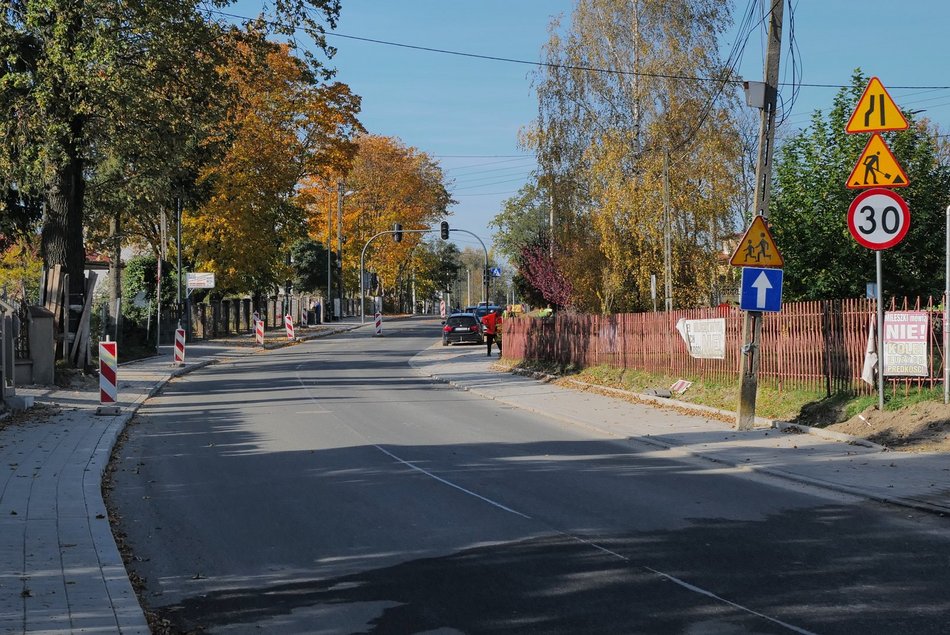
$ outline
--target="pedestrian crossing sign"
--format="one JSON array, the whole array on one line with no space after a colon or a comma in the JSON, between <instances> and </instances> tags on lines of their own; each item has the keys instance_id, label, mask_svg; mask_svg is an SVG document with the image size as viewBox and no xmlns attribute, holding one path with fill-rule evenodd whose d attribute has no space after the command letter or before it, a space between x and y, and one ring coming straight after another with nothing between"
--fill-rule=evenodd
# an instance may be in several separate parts
<instances>
[{"instance_id":1,"label":"pedestrian crossing sign","mask_svg":"<svg viewBox=\"0 0 950 635\"><path fill-rule=\"evenodd\" d=\"M862 133L891 131L908 129L909 124L894 101L877 77L872 77L860 99L846 127L846 133Z\"/></svg>"},{"instance_id":2,"label":"pedestrian crossing sign","mask_svg":"<svg viewBox=\"0 0 950 635\"><path fill-rule=\"evenodd\" d=\"M871 137L857 162L848 179L846 186L851 189L856 189L876 187L904 187L908 185L908 178L880 134L875 133Z\"/></svg>"},{"instance_id":3,"label":"pedestrian crossing sign","mask_svg":"<svg viewBox=\"0 0 950 635\"><path fill-rule=\"evenodd\" d=\"M767 226L764 216L756 215L752 223L741 239L730 259L730 265L744 267L779 268L784 267L784 261Z\"/></svg>"}]
</instances>

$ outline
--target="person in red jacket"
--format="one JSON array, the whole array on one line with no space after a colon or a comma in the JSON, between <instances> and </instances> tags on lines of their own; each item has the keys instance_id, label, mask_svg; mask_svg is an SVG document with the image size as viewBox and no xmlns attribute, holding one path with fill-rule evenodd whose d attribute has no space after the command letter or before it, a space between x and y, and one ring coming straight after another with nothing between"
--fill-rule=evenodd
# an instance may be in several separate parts
<instances>
[{"instance_id":1,"label":"person in red jacket","mask_svg":"<svg viewBox=\"0 0 950 635\"><path fill-rule=\"evenodd\" d=\"M496 342L496 336L501 328L502 320L500 313L500 308L488 313L480 319L485 328L484 330L487 347L487 355L491 357L492 344ZM500 354L501 352L501 340L497 337L497 346Z\"/></svg>"}]
</instances>

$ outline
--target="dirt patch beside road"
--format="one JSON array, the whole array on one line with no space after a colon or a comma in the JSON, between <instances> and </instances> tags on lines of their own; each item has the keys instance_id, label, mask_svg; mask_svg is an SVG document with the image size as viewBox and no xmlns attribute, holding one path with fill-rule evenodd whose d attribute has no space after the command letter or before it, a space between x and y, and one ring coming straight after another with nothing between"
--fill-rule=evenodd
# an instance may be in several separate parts
<instances>
[{"instance_id":1,"label":"dirt patch beside road","mask_svg":"<svg viewBox=\"0 0 950 635\"><path fill-rule=\"evenodd\" d=\"M950 452L950 406L937 402L923 402L895 411L880 411L872 407L847 421L828 426L826 429L861 437L895 450L916 452L931 451Z\"/></svg>"}]
</instances>

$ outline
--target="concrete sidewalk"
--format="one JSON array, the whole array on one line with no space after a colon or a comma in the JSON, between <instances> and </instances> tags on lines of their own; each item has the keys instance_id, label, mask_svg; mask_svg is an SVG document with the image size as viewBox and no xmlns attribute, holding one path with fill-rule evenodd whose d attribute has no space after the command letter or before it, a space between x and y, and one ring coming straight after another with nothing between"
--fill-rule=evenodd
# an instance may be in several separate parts
<instances>
[{"instance_id":1,"label":"concrete sidewalk","mask_svg":"<svg viewBox=\"0 0 950 635\"><path fill-rule=\"evenodd\" d=\"M111 532L101 489L102 477L117 437L145 399L157 393L170 379L216 362L257 354L262 350L253 345L211 343L188 344L184 367L172 364L172 346L165 346L157 357L124 364L119 349L118 396L121 413L115 416L97 416L98 388L94 385L79 390L45 387L17 388L17 396L34 397L36 407L4 422L0 432L0 634L22 633L150 633ZM345 322L297 331L299 341L360 327L359 322ZM267 341L267 349L292 343L274 335Z\"/></svg>"},{"instance_id":2,"label":"concrete sidewalk","mask_svg":"<svg viewBox=\"0 0 950 635\"><path fill-rule=\"evenodd\" d=\"M700 457L726 465L759 472L866 498L939 514L950 513L950 457L940 453L911 453L890 451L867 441L813 428L765 424L751 431L739 432L723 421L700 414L688 414L671 406L694 407L673 400L628 394L646 402L660 402L660 408L577 388L566 388L535 379L493 370L492 365L496 358L487 358L483 347L449 348L434 346L414 357L411 363L420 373L488 398L572 424L597 430L617 438L634 440Z\"/></svg>"}]
</instances>

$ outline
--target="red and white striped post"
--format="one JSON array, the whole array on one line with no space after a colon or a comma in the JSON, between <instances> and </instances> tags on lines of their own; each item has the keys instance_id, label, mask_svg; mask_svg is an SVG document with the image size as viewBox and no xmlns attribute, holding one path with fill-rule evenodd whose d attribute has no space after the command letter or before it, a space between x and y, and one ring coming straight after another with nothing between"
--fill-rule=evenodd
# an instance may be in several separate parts
<instances>
[{"instance_id":1,"label":"red and white striped post","mask_svg":"<svg viewBox=\"0 0 950 635\"><path fill-rule=\"evenodd\" d=\"M259 319L255 321L255 333L256 341L258 345L264 346L264 334L265 330L263 321Z\"/></svg>"},{"instance_id":2,"label":"red and white striped post","mask_svg":"<svg viewBox=\"0 0 950 635\"><path fill-rule=\"evenodd\" d=\"M119 409L115 404L117 400L117 342L99 342L99 369L100 405L96 413L112 415L119 413Z\"/></svg>"},{"instance_id":3,"label":"red and white striped post","mask_svg":"<svg viewBox=\"0 0 950 635\"><path fill-rule=\"evenodd\" d=\"M289 313L285 317L285 325L287 338L291 340L295 339L293 317Z\"/></svg>"},{"instance_id":4,"label":"red and white striped post","mask_svg":"<svg viewBox=\"0 0 950 635\"><path fill-rule=\"evenodd\" d=\"M185 360L185 339L186 335L184 329L178 328L180 329L176 329L175 336L174 363L183 365Z\"/></svg>"},{"instance_id":5,"label":"red and white striped post","mask_svg":"<svg viewBox=\"0 0 950 635\"><path fill-rule=\"evenodd\" d=\"M377 311L375 314L375 336L382 336L382 318L381 313Z\"/></svg>"}]
</instances>

